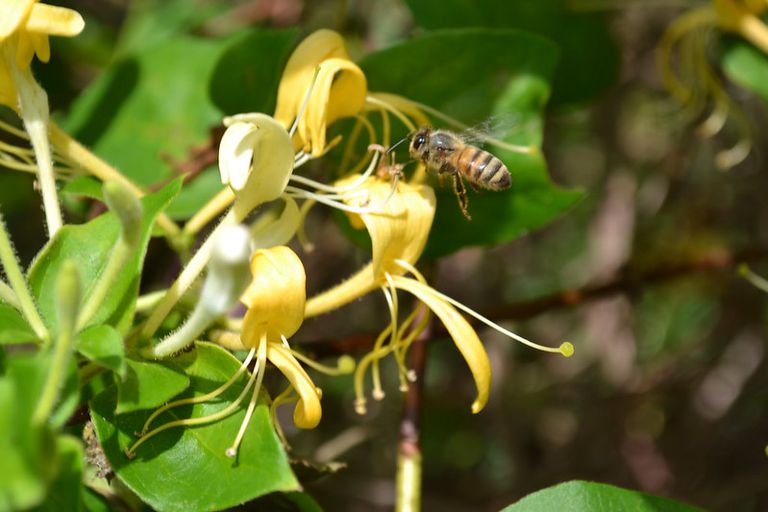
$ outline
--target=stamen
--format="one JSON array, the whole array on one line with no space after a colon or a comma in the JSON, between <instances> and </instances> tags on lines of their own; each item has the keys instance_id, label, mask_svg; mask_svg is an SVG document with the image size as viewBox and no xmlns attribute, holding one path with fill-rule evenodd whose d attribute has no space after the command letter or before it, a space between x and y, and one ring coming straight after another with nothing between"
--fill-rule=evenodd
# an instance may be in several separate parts
<instances>
[{"instance_id":1,"label":"stamen","mask_svg":"<svg viewBox=\"0 0 768 512\"><path fill-rule=\"evenodd\" d=\"M177 426L189 426L210 423L227 416L237 409L252 385L254 378L252 374L245 387L234 401L222 410L207 416L196 418L191 418L171 421L146 433L142 433L137 441L124 452L131 459L140 445L161 432ZM247 364L243 364L240 368L247 368ZM166 410L170 407L166 407Z\"/></svg>"},{"instance_id":2,"label":"stamen","mask_svg":"<svg viewBox=\"0 0 768 512\"><path fill-rule=\"evenodd\" d=\"M301 119L305 113L312 92L315 86L320 70L320 66L319 65L315 67L313 76L309 86L307 89L306 93L299 111L290 130L289 129L289 134L292 139L296 130Z\"/></svg>"},{"instance_id":3,"label":"stamen","mask_svg":"<svg viewBox=\"0 0 768 512\"><path fill-rule=\"evenodd\" d=\"M360 207L351 206L328 198L328 195L318 194L295 187L289 186L285 189L292 197L304 199L311 199L334 208L351 213L362 214L381 213L382 209L396 192L399 179L399 175L395 175L392 181L392 186L387 196L380 204Z\"/></svg>"},{"instance_id":4,"label":"stamen","mask_svg":"<svg viewBox=\"0 0 768 512\"><path fill-rule=\"evenodd\" d=\"M357 122L354 126L358 129L353 131L354 141L351 135L347 143L341 162L340 169L347 169L355 149L355 144L359 135L359 126L363 125L366 129L368 134L368 145L376 142L376 133L374 127L366 117L358 114L356 117ZM366 159L362 159L350 170L341 174L358 174L365 164Z\"/></svg>"},{"instance_id":5,"label":"stamen","mask_svg":"<svg viewBox=\"0 0 768 512\"><path fill-rule=\"evenodd\" d=\"M573 345L569 342L562 343L559 347L549 347L537 344L502 327L483 316L456 300L435 290L430 287L430 293L443 300L497 331L530 347L543 351L553 353L560 353L566 357L571 357L574 352ZM403 268L415 276L421 286L427 286L424 278L412 264L400 259L394 261ZM396 285L401 284L398 288L403 288L402 284L407 278L400 276L393 276Z\"/></svg>"},{"instance_id":6,"label":"stamen","mask_svg":"<svg viewBox=\"0 0 768 512\"><path fill-rule=\"evenodd\" d=\"M355 404L355 410L357 414L362 415L366 414L366 401L364 393L364 388L363 381L367 367L373 359L384 357L390 350L390 346L382 347L379 351L373 350L364 356L359 363L354 376ZM385 338L390 335L390 331L392 327L390 324L380 333L374 345L381 346Z\"/></svg>"},{"instance_id":7,"label":"stamen","mask_svg":"<svg viewBox=\"0 0 768 512\"><path fill-rule=\"evenodd\" d=\"M160 415L167 410L183 405L201 403L215 398L228 389L247 369L255 353L255 348L251 348L246 358L235 373L223 384L214 390L210 392L200 396L182 399L170 402L159 408L146 420L141 431L140 436L145 435L151 423Z\"/></svg>"},{"instance_id":8,"label":"stamen","mask_svg":"<svg viewBox=\"0 0 768 512\"><path fill-rule=\"evenodd\" d=\"M380 112L382 119L383 144L383 145L387 147L390 145L391 138L390 133L391 133L391 129L389 115L386 110L382 109L381 108Z\"/></svg>"},{"instance_id":9,"label":"stamen","mask_svg":"<svg viewBox=\"0 0 768 512\"><path fill-rule=\"evenodd\" d=\"M271 421L275 430L283 445L287 447L289 446L283 430L277 416L277 408L281 405L294 402L294 401L298 400L298 396L293 393L293 388L289 385L286 389L273 399L269 410Z\"/></svg>"},{"instance_id":10,"label":"stamen","mask_svg":"<svg viewBox=\"0 0 768 512\"><path fill-rule=\"evenodd\" d=\"M317 203L313 200L305 200L300 209L300 219L298 228L296 232L296 236L304 251L308 253L314 251L314 244L309 239L306 233L305 224L306 226L306 218L310 209Z\"/></svg>"},{"instance_id":11,"label":"stamen","mask_svg":"<svg viewBox=\"0 0 768 512\"><path fill-rule=\"evenodd\" d=\"M718 152L715 157L716 166L721 169L729 169L737 165L747 158L751 150L751 140L742 140L732 147L732 148Z\"/></svg>"},{"instance_id":12,"label":"stamen","mask_svg":"<svg viewBox=\"0 0 768 512\"><path fill-rule=\"evenodd\" d=\"M398 109L379 97L369 95L366 98L366 104L375 106L378 110L382 108L390 112L402 122L407 127L410 132L416 132L416 127L413 122L409 119Z\"/></svg>"},{"instance_id":13,"label":"stamen","mask_svg":"<svg viewBox=\"0 0 768 512\"><path fill-rule=\"evenodd\" d=\"M291 178L292 180L307 186L313 187L317 190L339 194L353 190L361 186L374 171L378 163L379 153L374 151L372 160L365 172L352 182L343 186L337 186L325 184L302 176L293 175Z\"/></svg>"},{"instance_id":14,"label":"stamen","mask_svg":"<svg viewBox=\"0 0 768 512\"><path fill-rule=\"evenodd\" d=\"M261 387L265 371L267 347L266 333L262 338L259 344L256 368L254 372L257 375L251 398L244 418L239 431L234 442L225 452L226 456L231 458L237 455L238 449L255 408Z\"/></svg>"},{"instance_id":15,"label":"stamen","mask_svg":"<svg viewBox=\"0 0 768 512\"><path fill-rule=\"evenodd\" d=\"M768 280L757 274L752 271L747 264L741 264L738 268L738 273L753 285L762 291L768 293Z\"/></svg>"},{"instance_id":16,"label":"stamen","mask_svg":"<svg viewBox=\"0 0 768 512\"><path fill-rule=\"evenodd\" d=\"M347 355L340 356L335 367L328 366L318 362L301 353L289 348L290 353L297 359L315 370L330 376L336 376L350 374L355 370L355 361L351 356Z\"/></svg>"},{"instance_id":17,"label":"stamen","mask_svg":"<svg viewBox=\"0 0 768 512\"><path fill-rule=\"evenodd\" d=\"M384 294L390 313L390 323L387 329L390 333L390 342L386 354L396 347L397 334L398 330L397 317L398 312L397 307L397 300L388 289L382 286L381 289ZM386 396L381 386L379 362L380 358L372 358L371 366L372 382L373 384L372 395L375 400L381 400ZM382 345L385 338L379 337L377 339L372 352L377 353L381 352Z\"/></svg>"}]
</instances>

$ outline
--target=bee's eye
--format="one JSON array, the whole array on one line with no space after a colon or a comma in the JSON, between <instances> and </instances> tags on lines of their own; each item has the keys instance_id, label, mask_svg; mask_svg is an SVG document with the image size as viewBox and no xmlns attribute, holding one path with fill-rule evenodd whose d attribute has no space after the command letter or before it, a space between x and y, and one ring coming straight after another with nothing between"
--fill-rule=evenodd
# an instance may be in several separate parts
<instances>
[{"instance_id":1,"label":"bee's eye","mask_svg":"<svg viewBox=\"0 0 768 512\"><path fill-rule=\"evenodd\" d=\"M418 150L425 142L425 136L422 134L418 134L420 135L417 135L414 141L413 147Z\"/></svg>"}]
</instances>

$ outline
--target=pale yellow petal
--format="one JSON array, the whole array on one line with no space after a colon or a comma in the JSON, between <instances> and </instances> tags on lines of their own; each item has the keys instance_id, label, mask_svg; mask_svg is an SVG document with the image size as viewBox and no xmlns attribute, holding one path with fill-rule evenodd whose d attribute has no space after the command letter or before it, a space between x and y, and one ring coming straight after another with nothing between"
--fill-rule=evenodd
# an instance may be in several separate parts
<instances>
[{"instance_id":1,"label":"pale yellow petal","mask_svg":"<svg viewBox=\"0 0 768 512\"><path fill-rule=\"evenodd\" d=\"M36 1L37 0L4 0L0 2L0 43L4 39L12 34L28 17Z\"/></svg>"},{"instance_id":2,"label":"pale yellow petal","mask_svg":"<svg viewBox=\"0 0 768 512\"><path fill-rule=\"evenodd\" d=\"M297 47L288 60L281 79L278 90L275 118L287 128L292 124L299 111L317 66L326 59L333 58L348 58L343 38L336 32L325 29L321 29L307 36Z\"/></svg>"},{"instance_id":3,"label":"pale yellow petal","mask_svg":"<svg viewBox=\"0 0 768 512\"><path fill-rule=\"evenodd\" d=\"M78 35L84 29L85 23L81 15L76 11L67 8L38 3L33 6L25 27L27 31L46 35L72 37Z\"/></svg>"},{"instance_id":4,"label":"pale yellow petal","mask_svg":"<svg viewBox=\"0 0 768 512\"><path fill-rule=\"evenodd\" d=\"M244 346L250 347L256 346L264 334L270 340L280 340L281 336L289 337L297 331L303 322L306 297L306 277L303 265L297 255L289 247L280 246L256 251L251 259L252 281L241 297L241 301L247 306L248 310L243 320L242 333L241 338Z\"/></svg>"},{"instance_id":5,"label":"pale yellow petal","mask_svg":"<svg viewBox=\"0 0 768 512\"><path fill-rule=\"evenodd\" d=\"M293 146L289 135L282 125L266 114L252 113L238 115L227 119L229 126L219 150L219 164L222 181L230 184L235 192L236 200L234 207L236 219L241 220L258 205L279 198L287 185L293 170L294 160Z\"/></svg>"},{"instance_id":6,"label":"pale yellow petal","mask_svg":"<svg viewBox=\"0 0 768 512\"><path fill-rule=\"evenodd\" d=\"M287 349L278 343L269 343L267 357L290 382L292 386L299 396L298 402L294 410L294 422L297 427L304 429L310 429L316 427L321 420L322 412L319 392L306 372L300 364Z\"/></svg>"},{"instance_id":7,"label":"pale yellow petal","mask_svg":"<svg viewBox=\"0 0 768 512\"><path fill-rule=\"evenodd\" d=\"M401 276L392 276L395 286L414 295L431 309L444 325L470 369L477 388L477 396L472 406L472 413L479 413L487 403L490 389L491 375L490 363L486 351L475 331L462 315L451 305L433 294L433 290L428 286L413 279Z\"/></svg>"}]
</instances>

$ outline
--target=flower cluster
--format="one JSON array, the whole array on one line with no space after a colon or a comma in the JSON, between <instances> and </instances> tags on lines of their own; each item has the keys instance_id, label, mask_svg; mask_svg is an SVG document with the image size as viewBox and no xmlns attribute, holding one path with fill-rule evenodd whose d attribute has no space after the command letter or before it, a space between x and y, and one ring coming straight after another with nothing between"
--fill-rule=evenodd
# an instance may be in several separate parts
<instances>
[{"instance_id":1,"label":"flower cluster","mask_svg":"<svg viewBox=\"0 0 768 512\"><path fill-rule=\"evenodd\" d=\"M370 368L374 399L384 398L379 369L381 359L391 354L397 363L402 391L416 377L407 364L406 354L413 340L423 331L432 313L441 321L467 363L478 391L471 411L480 412L488 401L491 373L488 357L477 333L461 312L531 347L570 356L574 348L567 342L556 348L542 347L506 330L431 287L416 266L426 244L435 215L435 191L425 183L423 169L406 182L398 172L381 172L379 148L391 145L391 116L410 131L429 122L428 114L444 120L439 112L397 95L368 92L365 75L349 57L339 34L323 29L305 38L289 59L279 86L276 114L246 113L225 119L226 130L219 149L219 164L224 190L183 228L191 235L220 214L224 216L212 235L195 255L145 324L143 335L152 336L169 310L212 259L216 243L224 229L243 222L256 207L277 201L280 205L250 223L251 282L239 297L247 309L242 319L228 319L224 327L211 330L208 338L228 348L249 351L239 374L255 359L255 366L237 403L251 390L251 397L240 432L227 453L234 457L257 401L267 361L272 363L287 379L290 387L272 402L273 420L276 405L295 399L294 422L298 428L313 428L321 421L321 393L301 364L329 374L350 373L355 365L343 357L336 368L325 367L292 349L289 340L307 318L334 311L373 291L380 290L387 301L389 322L355 370L356 411L366 413L364 382ZM315 203L345 211L354 227L366 229L372 241L372 260L340 284L316 296L306 298L306 276L300 257L285 245L294 235L307 246L302 223L307 212ZM342 141L340 136L328 141L328 126L339 119L353 117L357 122L346 142L345 155L349 155L361 132L367 132L370 151L365 158L339 173L345 177L329 185L299 175L295 171L310 160L320 158ZM163 357L195 340L206 326L199 326L191 336L178 336L184 327L145 353L152 357ZM407 315L401 315L398 293L411 293L421 304ZM369 117L373 113L381 116L383 133L379 137ZM165 425L143 435L131 452ZM207 418L196 418L195 423L217 419L221 412ZM234 377L212 396L216 395L234 382Z\"/></svg>"},{"instance_id":2,"label":"flower cluster","mask_svg":"<svg viewBox=\"0 0 768 512\"><path fill-rule=\"evenodd\" d=\"M722 131L727 121L731 120L739 136L737 143L730 148L720 151L716 157L716 164L723 169L728 169L738 164L748 156L752 145L750 124L745 114L732 100L721 81L719 74L709 63L709 47L716 29L738 35L768 55L768 27L760 18L768 9L768 4L762 0L713 0L710 4L690 9L677 18L666 30L659 45L659 67L665 87L675 99L687 108L692 117L699 117L713 105L711 114L700 124L699 131L703 137L713 137Z\"/></svg>"}]
</instances>

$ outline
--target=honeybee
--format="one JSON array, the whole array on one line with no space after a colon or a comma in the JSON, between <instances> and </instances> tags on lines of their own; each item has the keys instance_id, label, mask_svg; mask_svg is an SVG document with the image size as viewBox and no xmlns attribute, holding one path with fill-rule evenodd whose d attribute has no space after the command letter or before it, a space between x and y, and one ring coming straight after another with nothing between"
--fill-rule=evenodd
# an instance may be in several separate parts
<instances>
[{"instance_id":1,"label":"honeybee","mask_svg":"<svg viewBox=\"0 0 768 512\"><path fill-rule=\"evenodd\" d=\"M507 168L501 160L489 152L467 143L461 136L451 131L421 126L410 138L409 153L412 158L420 160L430 169L437 172L439 176L450 175L462 214L469 220L472 220L468 210L468 201L463 179L467 180L474 190L481 188L492 190L504 190L510 187L511 177Z\"/></svg>"}]
</instances>

